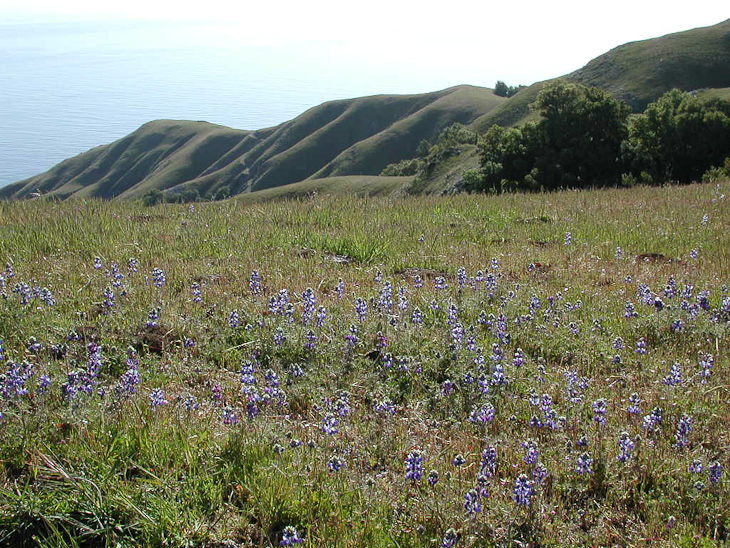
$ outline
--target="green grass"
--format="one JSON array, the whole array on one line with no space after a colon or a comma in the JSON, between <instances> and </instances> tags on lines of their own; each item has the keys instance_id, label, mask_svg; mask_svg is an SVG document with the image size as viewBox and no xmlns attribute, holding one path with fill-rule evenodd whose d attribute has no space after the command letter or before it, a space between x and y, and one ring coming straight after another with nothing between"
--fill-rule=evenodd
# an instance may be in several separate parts
<instances>
[{"instance_id":1,"label":"green grass","mask_svg":"<svg viewBox=\"0 0 730 548\"><path fill-rule=\"evenodd\" d=\"M25 394L0 391L0 544L11 546L279 546L284 528L293 525L311 547L439 546L450 527L459 535L458 546L556 546L603 545L714 546L728 541L727 472L717 485L710 484L707 467L716 460L728 469L728 341L730 318L723 310L723 287L730 279L730 182L713 185L494 196L357 197L320 192L287 200L255 201L255 193L225 202L145 208L134 202L81 201L0 203L0 265L12 264L14 278L2 267L0 326L4 360L35 366ZM522 443L535 438L549 479L538 487L529 509L512 501L514 480L529 472ZM477 486L483 448L495 445L499 459L480 512L470 518L464 508L465 493ZM87 369L89 342L101 344L102 367L91 395L63 396L69 373ZM557 430L529 425L542 411L529 402L531 394L549 394L564 422ZM508 386L492 385L484 395L464 375L493 377L493 344L503 351ZM425 469L439 472L438 484L405 480L404 459L414 449L423 453ZM118 392L131 347L136 350L140 383L133 395ZM306 319L303 294L309 287L327 314L322 327ZM53 291L55 306L34 297L24 306L19 292L24 283ZM579 403L569 401L566 380L568 371L589 379ZM115 262L124 277L109 311L102 306ZM686 448L676 447L675 429L682 413L694 418ZM618 436L626 430L637 445L629 463L618 462ZM494 421L480 426L468 420L473 408L489 403L495 407ZM269 308L286 287L293 308L292 321ZM641 420L655 407L663 408L663 425L655 432L644 431ZM509 342L479 320L505 314ZM451 348L454 326L447 323L450 305L466 333L462 344ZM576 457L585 450L593 460L593 475L575 473ZM695 285L686 306L663 290L673 278L680 293ZM663 310L639 302L641 284L666 303ZM606 426L594 423L592 405L599 397L607 400ZM256 385L241 384L241 369L251 358L256 360ZM483 351L487 369L479 369L465 341L470 335ZM711 378L701 383L699 361L707 352L715 356ZM625 411L631 393L640 395L642 414L632 418ZM663 383L674 362L682 367L681 387ZM252 385L261 397L257 416L247 419L250 392ZM495 275L493 286L470 287L479 270ZM338 417L338 432L329 436L321 427L328 413ZM248 278L254 269L261 274L261 294L251 294ZM160 387L168 404L152 409L149 395ZM354 312L358 297L369 305L368 317L361 323ZM161 309L158 329L144 327L152 307ZM155 267L165 271L166 285L157 288L149 278ZM377 308L392 283L392 311ZM709 290L709 312L698 306L697 295ZM360 340L352 349L345 339L353 324ZM519 347L527 359L521 368L510 365ZM625 318L625 301L633 301L639 317ZM460 291L458 268L463 267L471 281ZM706 469L696 476L687 470L697 458ZM338 473L327 468L334 456L346 464ZM648 345L646 356L633 351L641 337ZM193 302L192 284L200 284L202 303ZM138 273L126 270L129 257L139 260ZM237 414L239 424L225 424L224 412ZM40 390L42 374L53 380L47 391ZM412 319L416 307L424 314L422 326ZM14 370L3 365L2 388ZM38 351L28 347L31 336L44 346ZM669 327L678 318L685 324L679 333ZM452 463L457 453L467 461L461 468ZM234 309L242 324L228 325ZM305 348L311 330L317 348ZM200 407L187 409L189 397L195 397ZM440 275L449 288L433 288ZM533 294L542 304L530 313ZM395 414L377 408L386 401ZM105 266L92 268L97 255ZM616 336L627 346L614 348Z\"/></svg>"}]
</instances>

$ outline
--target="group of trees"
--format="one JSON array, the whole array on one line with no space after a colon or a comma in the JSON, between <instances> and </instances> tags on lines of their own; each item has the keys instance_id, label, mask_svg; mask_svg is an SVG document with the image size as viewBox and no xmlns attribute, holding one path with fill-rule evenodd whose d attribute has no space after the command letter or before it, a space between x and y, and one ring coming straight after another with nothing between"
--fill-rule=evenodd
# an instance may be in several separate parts
<instances>
[{"instance_id":1,"label":"group of trees","mask_svg":"<svg viewBox=\"0 0 730 548\"><path fill-rule=\"evenodd\" d=\"M702 100L677 90L668 92L640 114L632 114L627 104L617 100L602 90L564 81L558 81L545 87L538 95L532 107L540 117L540 121L527 123L521 128L492 127L479 139L480 169L465 171L463 187L467 190L485 191L528 190L606 186L636 183L660 184L672 181L685 183L697 180L711 168L721 169L730 153L730 102L718 99Z\"/></svg>"},{"instance_id":2,"label":"group of trees","mask_svg":"<svg viewBox=\"0 0 730 548\"><path fill-rule=\"evenodd\" d=\"M495 85L494 90L495 94L501 97L512 97L518 92L525 87L524 85L514 86L508 86L504 81L498 80Z\"/></svg>"}]
</instances>

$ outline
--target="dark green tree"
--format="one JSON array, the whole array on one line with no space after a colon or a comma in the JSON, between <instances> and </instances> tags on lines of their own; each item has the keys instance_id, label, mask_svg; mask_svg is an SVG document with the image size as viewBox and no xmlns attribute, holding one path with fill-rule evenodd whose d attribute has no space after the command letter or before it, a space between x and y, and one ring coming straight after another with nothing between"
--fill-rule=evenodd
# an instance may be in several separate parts
<instances>
[{"instance_id":1,"label":"dark green tree","mask_svg":"<svg viewBox=\"0 0 730 548\"><path fill-rule=\"evenodd\" d=\"M674 89L649 105L643 114L632 116L629 123L629 135L625 147L625 157L632 173L639 176L639 180L662 182L675 181L685 183L699 180L710 167L722 165L726 157L730 156L730 101L716 99L702 100L687 93Z\"/></svg>"}]
</instances>

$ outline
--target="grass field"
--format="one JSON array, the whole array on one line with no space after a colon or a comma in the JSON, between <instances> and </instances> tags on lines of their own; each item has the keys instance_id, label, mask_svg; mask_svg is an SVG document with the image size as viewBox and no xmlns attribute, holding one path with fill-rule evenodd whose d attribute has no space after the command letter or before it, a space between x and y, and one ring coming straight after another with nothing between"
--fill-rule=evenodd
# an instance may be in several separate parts
<instances>
[{"instance_id":1,"label":"grass field","mask_svg":"<svg viewBox=\"0 0 730 548\"><path fill-rule=\"evenodd\" d=\"M726 468L730 465L728 338L730 315L730 182L720 184L522 195L388 198L317 195L295 201L235 201L145 208L134 202L69 201L0 203L0 546L340 546L344 547L555 546L715 546L728 541L730 510Z\"/></svg>"}]
</instances>

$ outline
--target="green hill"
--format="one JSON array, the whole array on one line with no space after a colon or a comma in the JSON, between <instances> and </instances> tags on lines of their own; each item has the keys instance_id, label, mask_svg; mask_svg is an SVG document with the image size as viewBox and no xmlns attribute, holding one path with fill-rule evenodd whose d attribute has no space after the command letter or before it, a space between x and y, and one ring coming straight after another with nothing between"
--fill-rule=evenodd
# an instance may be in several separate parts
<instances>
[{"instance_id":1,"label":"green hill","mask_svg":"<svg viewBox=\"0 0 730 548\"><path fill-rule=\"evenodd\" d=\"M384 95L329 102L309 110L298 117L277 127L256 131L242 131L203 122L160 120L148 123L126 137L109 145L98 147L61 163L45 173L0 189L0 197L21 198L38 193L63 199L69 197L138 198L155 189L172 193L191 192L204 196L222 191L227 195L256 191L311 179L349 175L376 175L389 163L413 155L421 140L431 140L444 128L457 122L468 124L508 99L496 96L490 89L471 86L458 86L441 91L415 95Z\"/></svg>"},{"instance_id":2,"label":"green hill","mask_svg":"<svg viewBox=\"0 0 730 548\"><path fill-rule=\"evenodd\" d=\"M490 89L463 85L436 92L414 95L383 95L328 102L311 109L292 120L275 127L254 131L243 131L202 122L162 120L150 122L119 141L93 149L61 163L46 172L0 189L0 198L23 198L41 194L64 199L71 196L134 199L154 190L189 196L226 196L261 191L310 180L337 179L323 187L319 181L313 187L334 190L334 181L352 191L357 186L349 176L378 175L386 165L414 157L420 141L432 141L443 129L457 122L481 133L493 125L519 125L536 116L528 108L547 81L528 86L509 99L496 96ZM594 59L584 67L562 78L572 81L602 88L639 110L672 88L698 92L702 96L727 96L730 85L730 20L715 25L622 45ZM467 146L463 152L432 171L427 179L407 185L410 192L442 192L454 186L464 169L476 165L476 153ZM380 187L379 183L368 179L366 186ZM382 181L382 186L389 189L393 181Z\"/></svg>"},{"instance_id":3,"label":"green hill","mask_svg":"<svg viewBox=\"0 0 730 548\"><path fill-rule=\"evenodd\" d=\"M633 42L619 46L592 60L582 68L562 77L566 80L604 89L619 99L626 101L637 111L641 111L650 103L668 91L675 88L685 91L691 91L709 88L727 88L730 84L730 19L716 25L667 35L657 38ZM534 84L520 91L508 101L477 119L472 124L473 129L483 131L495 124L506 126L522 124L532 116L529 106L547 81Z\"/></svg>"}]
</instances>

